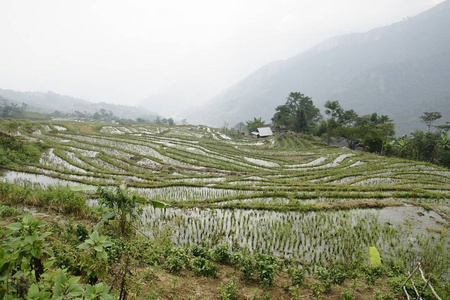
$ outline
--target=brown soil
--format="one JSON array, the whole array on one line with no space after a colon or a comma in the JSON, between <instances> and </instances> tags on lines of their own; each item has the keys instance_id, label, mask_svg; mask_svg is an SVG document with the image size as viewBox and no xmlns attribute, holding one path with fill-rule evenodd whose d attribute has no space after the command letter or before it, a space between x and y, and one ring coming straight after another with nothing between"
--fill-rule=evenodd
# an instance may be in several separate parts
<instances>
[{"instance_id":1,"label":"brown soil","mask_svg":"<svg viewBox=\"0 0 450 300\"><path fill-rule=\"evenodd\" d=\"M89 124L81 123L83 124L71 123L67 125L71 130L78 131L84 133L90 134L94 134L96 133Z\"/></svg>"},{"instance_id":2,"label":"brown soil","mask_svg":"<svg viewBox=\"0 0 450 300\"><path fill-rule=\"evenodd\" d=\"M334 285L329 293L323 292L316 298L311 288L315 282L323 286L319 281L312 277L308 277L304 285L300 287L292 286L291 281L287 273L279 271L271 288L263 289L256 279L249 282L244 281L241 277L241 272L233 267L226 265L218 265L220 270L216 279L195 276L192 271L186 270L179 275L170 274L159 266L155 267L134 267L127 277L127 283L128 299L221 299L219 292L221 287L229 283L234 277L237 290L238 300L249 299L255 296L259 299L339 299L343 299L342 290L347 289L358 299L375 299L374 291L379 290L385 298L389 293L389 286L386 278L378 279L374 286L369 286L364 279L348 280L342 285ZM49 224L56 222L63 226L67 223L67 217L50 214L43 212L36 212L32 214ZM117 296L120 292L120 280L114 280L114 275L110 275L105 284L113 286L111 292ZM7 224L21 219L23 215L6 217L0 220L0 226L4 227ZM75 220L90 226L91 222L87 220Z\"/></svg>"},{"instance_id":3,"label":"brown soil","mask_svg":"<svg viewBox=\"0 0 450 300\"><path fill-rule=\"evenodd\" d=\"M220 270L217 279L201 277L197 277L190 271L185 271L180 275L173 275L159 268L137 268L132 271L132 276L129 280L130 284L129 296L139 299L221 299L219 292L221 286L228 284L234 276L239 300L248 299L256 295L260 299L270 299L265 297L267 294L272 300L277 299L343 299L342 291L345 289L349 290L355 297L355 299L375 299L375 290L379 290L385 297L389 292L387 280L384 278L379 279L374 286L368 286L366 282L362 279L354 280L350 280L342 285L334 285L329 293L323 292L319 294L320 298L316 298L310 287L316 280L312 277L307 279L306 283L302 286L297 288L291 285L290 277L285 272L279 272L273 285L266 289L262 289L257 281L246 282L241 279L239 271L230 266L220 265ZM118 293L117 286L112 293Z\"/></svg>"},{"instance_id":4,"label":"brown soil","mask_svg":"<svg viewBox=\"0 0 450 300\"><path fill-rule=\"evenodd\" d=\"M353 200L340 202L326 203L322 203L315 205L319 208L330 209L341 209L362 208L379 208L395 206L403 206L403 203L394 200L386 201L375 200L371 199L372 200Z\"/></svg>"}]
</instances>

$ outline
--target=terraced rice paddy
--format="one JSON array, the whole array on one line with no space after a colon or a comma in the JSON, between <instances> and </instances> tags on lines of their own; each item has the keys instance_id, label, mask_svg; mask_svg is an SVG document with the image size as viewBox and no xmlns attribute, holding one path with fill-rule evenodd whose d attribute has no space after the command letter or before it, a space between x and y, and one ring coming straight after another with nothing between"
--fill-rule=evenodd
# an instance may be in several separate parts
<instances>
[{"instance_id":1,"label":"terraced rice paddy","mask_svg":"<svg viewBox=\"0 0 450 300\"><path fill-rule=\"evenodd\" d=\"M281 257L297 260L313 268L340 259L351 259L357 251L364 251L375 244L384 259L399 259L409 263L419 260L428 251L437 251L439 260L449 261L449 238L447 232L449 214L450 171L429 164L389 158L351 150L323 146L287 135L271 137L265 140L255 139L235 139L215 129L202 126L92 126L90 134L74 131L70 125L62 123L57 125L42 125L31 134L21 130L21 135L42 141L50 146L38 164L4 172L2 181L26 180L46 185L59 184L75 186L124 186L146 198L161 200L173 206L164 210L145 209L142 222L149 236L165 228L171 228L173 241L180 245L190 245L203 242L228 244L230 249L246 247L251 251L273 253Z\"/></svg>"}]
</instances>

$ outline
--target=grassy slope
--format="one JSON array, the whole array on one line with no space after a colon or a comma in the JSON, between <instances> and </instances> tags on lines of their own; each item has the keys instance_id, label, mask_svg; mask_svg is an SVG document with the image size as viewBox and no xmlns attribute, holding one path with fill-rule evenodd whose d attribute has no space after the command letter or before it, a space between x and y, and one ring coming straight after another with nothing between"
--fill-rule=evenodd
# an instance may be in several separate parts
<instances>
[{"instance_id":1,"label":"grassy slope","mask_svg":"<svg viewBox=\"0 0 450 300\"><path fill-rule=\"evenodd\" d=\"M93 171L89 173L90 179L83 173L68 170L64 165L39 163L35 165L47 172L49 176L69 179L71 174L78 176L75 180L83 184L98 184L119 185L123 178L135 177L134 181L128 182L128 187L144 187L167 188L160 197L177 207L200 207L217 208L219 203L234 200L252 200L246 202L227 204L229 208L251 208L286 211L337 210L371 206L400 205L410 203L434 209L447 218L450 211L448 204L448 171L431 165L395 159L383 158L368 154L333 148L325 148L294 136L290 136L261 143L257 140L242 140L230 141L222 139L217 131L199 127L179 127L147 126L148 134L143 134L137 126L128 128L142 133L126 132L120 135L99 132L101 124L62 124L68 131L58 131L49 123L50 131L46 131L43 124L26 125L33 130L25 130L25 125L19 126L19 130L24 135L35 139L34 129L40 128L43 134L38 136L47 145L55 149L54 153L71 165L84 168L89 165ZM190 297L197 299L217 299L221 285L228 284L232 277L236 277L236 285L239 291L239 299L249 298L256 293L261 298L268 293L275 299L292 299L296 291L287 273L280 271L272 287L263 290L255 280L248 282L243 281L238 267L218 264L219 274L217 280L194 276L191 270L185 270L179 275L169 274L159 263L156 267L143 266L138 260L130 275L130 295L134 294L139 298L186 299ZM32 193L28 197L11 198L11 194L24 195L14 191L9 194L2 193L2 202L12 204L22 200L25 206L38 206L44 214L38 215L50 223L58 220L62 226L60 211L77 218L83 217L90 210L76 208L80 200L73 192L53 191L53 197L38 197L39 193ZM330 293L321 295L327 299L341 299L343 289L347 289L359 299L375 299L374 289L379 289L384 296L391 292L386 275L368 285L367 279L362 275L353 281L348 279L343 285L334 285ZM311 298L315 290L324 285L311 275L299 290L302 298ZM313 165L313 169L302 167L298 170L287 166L314 162L322 157L329 157L326 161ZM259 198L269 199L275 197L289 198L288 204L273 204L261 202ZM174 192L179 188L191 191L186 194L189 199L181 202L170 195L180 195ZM354 154L333 167L316 168L334 162L341 154ZM193 196L194 189L207 187L214 192L205 196ZM217 196L219 191L248 191L249 195L228 195ZM143 167L135 162L145 158L157 164L150 167ZM366 185L353 185L379 177L382 182ZM106 152L92 159L82 151ZM261 161L279 164L282 168L264 166ZM386 183L381 180L387 176L400 181ZM68 197L75 200L70 207L63 202ZM303 203L304 198L318 201L311 205ZM36 171L25 166L18 166L17 170ZM84 220L88 227L92 227L95 222ZM111 285L115 278L111 277L105 280ZM2 225L14 218L10 217L3 220ZM359 161L364 164L350 167ZM207 168L200 170L196 169L199 165ZM225 178L221 181L214 181L215 178ZM103 181L114 177L112 182ZM116 150L123 151L117 156ZM83 187L74 187L75 191ZM74 152L73 147L81 152ZM76 155L69 155L71 151Z\"/></svg>"}]
</instances>

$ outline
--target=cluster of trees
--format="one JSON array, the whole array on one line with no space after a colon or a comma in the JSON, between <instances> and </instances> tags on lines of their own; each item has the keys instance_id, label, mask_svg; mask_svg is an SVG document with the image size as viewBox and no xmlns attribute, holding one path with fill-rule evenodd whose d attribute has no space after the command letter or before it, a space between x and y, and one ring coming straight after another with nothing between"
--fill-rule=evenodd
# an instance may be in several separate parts
<instances>
[{"instance_id":1,"label":"cluster of trees","mask_svg":"<svg viewBox=\"0 0 450 300\"><path fill-rule=\"evenodd\" d=\"M395 124L386 116L380 116L376 113L360 116L353 110L344 110L341 106L338 101L327 101L325 105L325 114L329 117L325 120L319 109L314 104L311 98L298 92L293 92L288 95L286 104L278 106L272 120L273 124L277 129L288 130L325 137L329 144L332 138L341 137L346 139L350 148L353 148L358 145L372 152L382 152L388 139L393 137L395 133Z\"/></svg>"},{"instance_id":2,"label":"cluster of trees","mask_svg":"<svg viewBox=\"0 0 450 300\"><path fill-rule=\"evenodd\" d=\"M316 132L317 124L322 117L319 109L315 107L311 98L298 92L291 92L287 98L286 103L277 107L276 112L272 119L273 124L277 127L305 133L312 133Z\"/></svg>"},{"instance_id":3,"label":"cluster of trees","mask_svg":"<svg viewBox=\"0 0 450 300\"><path fill-rule=\"evenodd\" d=\"M272 125L279 130L288 130L322 137L329 144L336 138L345 139L350 149L360 148L370 152L435 163L450 167L450 140L448 134L450 130L450 122L439 126L433 126L434 122L443 117L440 112L426 112L420 117L422 122L429 128L427 132L417 130L408 136L395 137L395 123L386 115L379 115L375 113L359 116L353 109L345 110L338 101L327 101L325 105L325 117L321 114L319 109L314 104L311 98L298 92L290 92L285 104L278 106L272 120ZM255 118L247 123L247 129L251 131L266 125L262 118Z\"/></svg>"},{"instance_id":4,"label":"cluster of trees","mask_svg":"<svg viewBox=\"0 0 450 300\"><path fill-rule=\"evenodd\" d=\"M104 121L109 122L113 120L119 120L119 118L114 115L111 111L107 111L104 109L99 109L101 110L97 111L93 114L90 113L86 111L83 112L76 110L70 113L67 113L56 110L52 113L50 115L57 117L62 117L75 118L87 120Z\"/></svg>"},{"instance_id":5,"label":"cluster of trees","mask_svg":"<svg viewBox=\"0 0 450 300\"><path fill-rule=\"evenodd\" d=\"M137 118L136 120L117 117L112 111L108 111L105 109L101 109L92 114L86 111L80 111L76 110L70 113L67 113L56 110L54 112L47 114L32 112L28 110L28 106L25 102L20 105L1 98L2 102L0 105L0 118L23 119L48 119L49 117L64 118L74 118L92 121L115 122L122 125L126 125L146 123L151 121L141 118ZM171 118L162 120L158 117L154 123L160 124L175 125L175 121Z\"/></svg>"},{"instance_id":6,"label":"cluster of trees","mask_svg":"<svg viewBox=\"0 0 450 300\"><path fill-rule=\"evenodd\" d=\"M173 118L167 118L169 119L164 118L162 119L158 116L155 121L154 123L157 124L172 125L170 126L175 125L175 120L174 122Z\"/></svg>"},{"instance_id":7,"label":"cluster of trees","mask_svg":"<svg viewBox=\"0 0 450 300\"><path fill-rule=\"evenodd\" d=\"M426 132L419 130L415 131L409 135L404 135L404 136L392 139L386 144L385 154L410 159L429 162L444 165L442 166L450 167L450 140L449 138L450 122L446 122L446 125L432 126L434 122L442 117L439 112L426 112L421 116L422 122L426 124L428 129Z\"/></svg>"},{"instance_id":8,"label":"cluster of trees","mask_svg":"<svg viewBox=\"0 0 450 300\"><path fill-rule=\"evenodd\" d=\"M131 119L120 118L111 111L103 108L93 114L89 112L76 110L72 112L68 113L56 110L51 113L47 114L34 113L26 109L29 108L27 103L23 103L20 105L9 101L0 97L1 102L0 107L0 118L24 119L45 119L50 117L63 118L75 118L90 121L114 122L123 125L127 125L147 123L151 123L167 125L175 125L175 122L173 118L162 118L158 116L155 121L143 118ZM187 120L185 119L181 121L181 125L187 125Z\"/></svg>"},{"instance_id":9,"label":"cluster of trees","mask_svg":"<svg viewBox=\"0 0 450 300\"><path fill-rule=\"evenodd\" d=\"M14 103L8 103L6 99L5 101L3 98L3 102L0 106L0 117L5 118L11 118L16 119L23 118L27 107L27 103L23 103L20 107L18 104Z\"/></svg>"},{"instance_id":10,"label":"cluster of trees","mask_svg":"<svg viewBox=\"0 0 450 300\"><path fill-rule=\"evenodd\" d=\"M358 146L364 147L368 152L376 152L382 154L388 139L393 138L395 134L395 125L391 119L385 115L380 116L376 113L360 116L358 116L354 110L344 110L341 106L338 101L327 101L325 105L325 112L329 118L321 121L317 132L319 136L324 136L329 140L334 137L341 137L347 140L349 148L354 148Z\"/></svg>"}]
</instances>

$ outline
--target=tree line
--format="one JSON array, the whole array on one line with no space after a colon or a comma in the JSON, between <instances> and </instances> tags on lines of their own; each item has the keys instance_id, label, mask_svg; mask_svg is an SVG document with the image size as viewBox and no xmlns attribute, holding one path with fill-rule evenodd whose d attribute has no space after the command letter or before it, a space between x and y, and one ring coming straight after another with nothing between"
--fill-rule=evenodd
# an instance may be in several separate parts
<instances>
[{"instance_id":1,"label":"tree line","mask_svg":"<svg viewBox=\"0 0 450 300\"><path fill-rule=\"evenodd\" d=\"M50 113L42 113L32 112L27 103L22 103L21 105L11 102L6 99L0 97L1 102L0 105L0 118L22 119L41 120L46 120L50 117L59 118L74 118L86 121L98 121L110 123L116 123L120 125L128 125L148 123L167 125L175 125L173 118L162 118L158 116L155 120L141 118L139 117L135 119L123 118L116 116L112 111L104 109L103 108L93 113L83 111L75 110L69 113L56 110ZM184 119L181 123L182 125L186 125L187 121Z\"/></svg>"},{"instance_id":2,"label":"tree line","mask_svg":"<svg viewBox=\"0 0 450 300\"><path fill-rule=\"evenodd\" d=\"M288 96L285 104L276 107L276 111L271 120L273 129L280 131L288 130L322 138L328 145L338 140L345 140L350 149L362 149L366 151L385 155L430 162L450 167L450 141L448 135L450 128L450 122L446 122L445 125L434 126L433 123L442 118L441 112L426 112L419 118L427 127L427 132L417 130L410 134L399 137L395 137L395 123L386 115L379 115L375 113L359 116L353 109L345 110L338 101L326 101L325 106L325 117L321 114L320 109L315 106L311 98L299 92L291 92ZM250 132L261 126L267 126L261 118L255 118L245 123L247 128ZM243 123L237 125L242 130Z\"/></svg>"}]
</instances>

